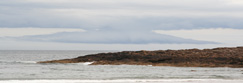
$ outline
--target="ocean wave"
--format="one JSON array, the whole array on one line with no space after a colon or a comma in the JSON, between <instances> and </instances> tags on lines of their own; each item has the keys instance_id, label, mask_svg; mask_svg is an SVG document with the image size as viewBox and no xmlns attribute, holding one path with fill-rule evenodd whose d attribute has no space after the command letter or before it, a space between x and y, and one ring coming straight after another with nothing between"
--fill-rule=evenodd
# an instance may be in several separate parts
<instances>
[{"instance_id":1,"label":"ocean wave","mask_svg":"<svg viewBox=\"0 0 243 83\"><path fill-rule=\"evenodd\" d=\"M82 65L90 65L95 62L85 62L83 63L73 63L71 64Z\"/></svg>"},{"instance_id":2,"label":"ocean wave","mask_svg":"<svg viewBox=\"0 0 243 83\"><path fill-rule=\"evenodd\" d=\"M30 64L34 64L38 62L35 61L0 61L0 63L21 63Z\"/></svg>"},{"instance_id":3,"label":"ocean wave","mask_svg":"<svg viewBox=\"0 0 243 83\"><path fill-rule=\"evenodd\" d=\"M16 61L14 62L21 63L38 63L35 61Z\"/></svg>"},{"instance_id":4,"label":"ocean wave","mask_svg":"<svg viewBox=\"0 0 243 83\"><path fill-rule=\"evenodd\" d=\"M213 83L243 83L243 80L235 80L231 79L233 80L219 79L123 79L119 80L0 80L0 83L159 83L163 82L170 83L189 83L187 82L194 83L208 83L206 82Z\"/></svg>"}]
</instances>

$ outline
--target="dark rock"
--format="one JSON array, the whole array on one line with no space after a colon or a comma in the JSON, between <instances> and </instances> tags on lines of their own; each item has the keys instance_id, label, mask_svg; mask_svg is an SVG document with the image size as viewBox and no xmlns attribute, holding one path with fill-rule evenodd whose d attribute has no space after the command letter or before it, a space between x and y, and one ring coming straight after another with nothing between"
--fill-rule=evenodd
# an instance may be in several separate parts
<instances>
[{"instance_id":1,"label":"dark rock","mask_svg":"<svg viewBox=\"0 0 243 83\"><path fill-rule=\"evenodd\" d=\"M173 66L194 67L243 67L243 47L237 47L235 48L224 48L204 49L202 50L198 49L194 49L174 50L168 50L148 51L143 50L141 51L127 51L112 53L105 53L93 54L79 57L71 59L56 60L50 61L42 61L38 63L69 63L90 62L95 62L91 65L118 65L122 64L137 65L143 65L164 66Z\"/></svg>"}]
</instances>

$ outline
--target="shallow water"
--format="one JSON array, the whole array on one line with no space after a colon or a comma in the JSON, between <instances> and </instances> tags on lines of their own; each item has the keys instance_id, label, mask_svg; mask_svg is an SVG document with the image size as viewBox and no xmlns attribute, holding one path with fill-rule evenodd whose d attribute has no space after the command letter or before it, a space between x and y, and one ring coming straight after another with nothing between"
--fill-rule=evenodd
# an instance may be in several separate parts
<instances>
[{"instance_id":1,"label":"shallow water","mask_svg":"<svg viewBox=\"0 0 243 83\"><path fill-rule=\"evenodd\" d=\"M89 63L83 63L61 64L39 64L35 62L41 61L57 59L74 58L79 56L83 56L88 54L92 54L104 52L115 52L113 51L51 51L46 51L0 51L0 83L6 82L11 83L15 82L38 83L58 83L62 82L67 83L79 83L108 82L116 82L120 83L135 82L144 82L148 83L165 82L170 82L172 83L177 82L181 82L181 83L190 81L191 82L198 82L213 81L223 83L222 80L226 81L230 81L233 83L242 82L243 78L243 68L232 68L222 67L218 68L186 67L179 67L157 66L147 66L125 65L86 65Z\"/></svg>"}]
</instances>

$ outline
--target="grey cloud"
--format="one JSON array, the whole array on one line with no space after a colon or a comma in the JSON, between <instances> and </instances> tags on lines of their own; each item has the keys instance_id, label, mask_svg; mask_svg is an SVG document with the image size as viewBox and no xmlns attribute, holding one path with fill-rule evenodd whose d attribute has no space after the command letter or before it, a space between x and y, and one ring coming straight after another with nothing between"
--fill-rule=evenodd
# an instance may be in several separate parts
<instances>
[{"instance_id":1,"label":"grey cloud","mask_svg":"<svg viewBox=\"0 0 243 83\"><path fill-rule=\"evenodd\" d=\"M96 29L103 29L107 30L109 29L114 30L112 29L118 30L135 29L143 30L162 29L166 30L171 29L185 29L208 28L220 27L223 28L241 28L243 22L241 13L242 13L243 6L228 5L229 0L182 0L153 0L149 1L145 0L137 0L133 1L127 0L108 0L104 1L96 0L91 0L87 1L81 0L52 0L54 1L44 0L0 0L0 27L40 27L47 28L51 27L64 28L73 28ZM77 15L75 11L80 11ZM59 12L64 9L66 11ZM224 14L228 12L232 12L228 14ZM58 12L55 10L61 10ZM198 15L200 13L204 14Z\"/></svg>"},{"instance_id":2,"label":"grey cloud","mask_svg":"<svg viewBox=\"0 0 243 83\"><path fill-rule=\"evenodd\" d=\"M49 35L35 36L31 36L20 38L25 40L44 41L60 42L75 43L112 43L133 44L137 43L141 44L156 43L188 43L199 44L214 43L216 42L201 41L189 39L185 39L167 35L161 35L149 32L149 31L154 30L164 30L187 29L212 28L232 28L243 29L243 18L242 13L243 6L229 4L229 0L168 0L107 0L0 0L0 27L9 27L7 28L16 27L21 27L58 28L81 28L86 30L89 32L81 33L80 32L74 33L60 33Z\"/></svg>"},{"instance_id":3,"label":"grey cloud","mask_svg":"<svg viewBox=\"0 0 243 83\"><path fill-rule=\"evenodd\" d=\"M83 0L39 0L1 0L1 1L0 5L3 6L7 7L24 8L30 9L31 8L56 8L72 8L91 9L144 9L142 10L151 9L171 9L182 10L180 9L187 10L223 10L221 11L228 10L241 10L242 7L240 6L231 5L228 3L232 0L182 0L184 1L178 0L148 0L150 1L144 0L107 0L103 1L99 0L91 0L87 1Z\"/></svg>"},{"instance_id":4,"label":"grey cloud","mask_svg":"<svg viewBox=\"0 0 243 83\"><path fill-rule=\"evenodd\" d=\"M222 17L191 17L193 18L187 17L158 17L154 16L142 17L128 17L124 16L108 17L94 17L89 19L85 18L64 17L53 14L50 14L41 12L38 12L30 14L14 15L15 16L7 15L0 15L1 16L0 23L1 21L0 27L40 27L47 28L51 27L64 28L81 28L89 30L95 29L116 30L154 30L161 29L165 30L176 29L189 29L210 28L219 28L217 27L226 28L231 28L242 29L243 24L241 23L243 22L242 18ZM42 14L37 14L40 13Z\"/></svg>"}]
</instances>

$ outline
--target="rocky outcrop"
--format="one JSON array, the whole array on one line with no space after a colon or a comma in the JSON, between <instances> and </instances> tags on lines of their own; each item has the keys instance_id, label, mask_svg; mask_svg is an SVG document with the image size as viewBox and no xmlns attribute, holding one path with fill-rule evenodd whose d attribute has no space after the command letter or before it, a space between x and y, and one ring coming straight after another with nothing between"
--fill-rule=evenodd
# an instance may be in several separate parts
<instances>
[{"instance_id":1,"label":"rocky outcrop","mask_svg":"<svg viewBox=\"0 0 243 83\"><path fill-rule=\"evenodd\" d=\"M170 66L191 67L243 67L243 47L237 47L233 48L224 48L204 49L203 50L197 49L193 49L173 50L167 50L147 51L143 51L145 50L139 51L127 51L112 53L105 53L93 54L79 57L71 59L56 60L48 61L42 61L38 63L69 63L90 62L95 62L91 64L94 65L119 65L123 64L134 65L143 65L164 66Z\"/></svg>"}]
</instances>

